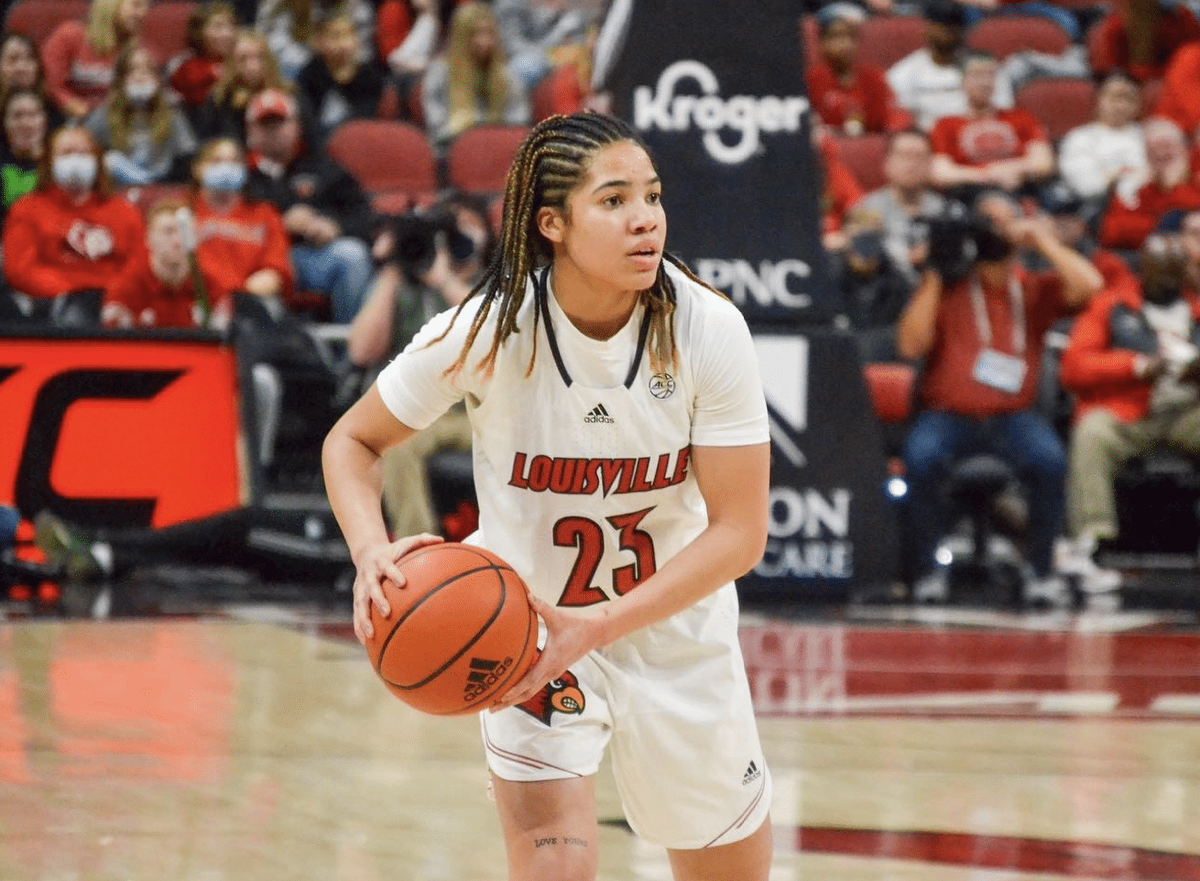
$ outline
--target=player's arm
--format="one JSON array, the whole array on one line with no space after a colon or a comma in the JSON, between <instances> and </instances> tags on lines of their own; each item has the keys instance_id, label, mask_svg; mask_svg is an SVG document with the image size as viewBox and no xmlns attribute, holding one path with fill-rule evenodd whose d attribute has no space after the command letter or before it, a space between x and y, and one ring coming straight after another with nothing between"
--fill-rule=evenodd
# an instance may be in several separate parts
<instances>
[{"instance_id":1,"label":"player's arm","mask_svg":"<svg viewBox=\"0 0 1200 881\"><path fill-rule=\"evenodd\" d=\"M432 536L407 537L395 542L390 541L381 511L382 478L379 462L383 451L415 434L415 430L396 419L384 403L375 385L347 410L326 436L322 450L322 466L328 498L348 546L357 571L354 587L354 630L361 642L372 635L368 605L373 601L385 617L389 611L380 586L385 577L403 586L405 579L394 562L413 547L441 540Z\"/></svg>"},{"instance_id":2,"label":"player's arm","mask_svg":"<svg viewBox=\"0 0 1200 881\"><path fill-rule=\"evenodd\" d=\"M496 710L525 701L587 652L686 609L731 580L743 575L760 560L766 544L769 506L769 443L740 446L692 446L691 462L707 508L708 525L692 542L637 588L611 602L568 611L534 599L535 608L545 621L549 632L545 650L525 677L505 695Z\"/></svg>"}]
</instances>

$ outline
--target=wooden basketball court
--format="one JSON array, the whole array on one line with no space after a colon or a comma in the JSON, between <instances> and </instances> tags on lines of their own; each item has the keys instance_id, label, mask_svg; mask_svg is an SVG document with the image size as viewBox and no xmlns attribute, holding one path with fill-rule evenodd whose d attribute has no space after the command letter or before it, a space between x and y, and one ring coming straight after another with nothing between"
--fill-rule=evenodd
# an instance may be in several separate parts
<instances>
[{"instance_id":1,"label":"wooden basketball court","mask_svg":"<svg viewBox=\"0 0 1200 881\"><path fill-rule=\"evenodd\" d=\"M377 681L343 614L294 605L228 604L199 612L107 620L0 618L0 880L26 881L503 881L504 861L474 718L425 718L402 705ZM775 879L981 881L1061 879L1200 879L1200 634L1193 616L1158 613L1002 613L892 608L777 618L757 610L743 614L743 641L774 779ZM606 770L599 784L603 881L670 879L663 853L630 835Z\"/></svg>"}]
</instances>

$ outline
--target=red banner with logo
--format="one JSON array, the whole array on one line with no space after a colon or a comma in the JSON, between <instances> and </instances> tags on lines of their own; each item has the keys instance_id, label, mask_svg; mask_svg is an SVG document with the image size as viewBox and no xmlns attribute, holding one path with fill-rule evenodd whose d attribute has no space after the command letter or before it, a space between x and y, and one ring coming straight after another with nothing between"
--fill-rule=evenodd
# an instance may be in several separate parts
<instances>
[{"instance_id":1,"label":"red banner with logo","mask_svg":"<svg viewBox=\"0 0 1200 881\"><path fill-rule=\"evenodd\" d=\"M5 429L0 435L0 501L15 504L27 517L47 509L82 525L162 527L242 507L247 496L240 453L242 448L235 355L232 347L211 339L123 337L9 337L0 339L0 413L4 413Z\"/></svg>"}]
</instances>

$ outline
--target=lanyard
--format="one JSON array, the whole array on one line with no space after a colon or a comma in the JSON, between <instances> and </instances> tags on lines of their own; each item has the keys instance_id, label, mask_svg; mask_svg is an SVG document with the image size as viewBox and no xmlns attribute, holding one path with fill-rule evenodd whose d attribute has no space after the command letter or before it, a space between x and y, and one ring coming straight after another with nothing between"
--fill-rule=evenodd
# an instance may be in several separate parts
<instances>
[{"instance_id":1,"label":"lanyard","mask_svg":"<svg viewBox=\"0 0 1200 881\"><path fill-rule=\"evenodd\" d=\"M1026 346L1025 308L1021 289L1015 274L1010 273L1008 280L1008 288L1012 317L1012 343L1015 354L1019 356L1024 355ZM979 338L984 348L991 348L992 333L982 289L977 277L972 276L970 283L970 292L975 321Z\"/></svg>"}]
</instances>

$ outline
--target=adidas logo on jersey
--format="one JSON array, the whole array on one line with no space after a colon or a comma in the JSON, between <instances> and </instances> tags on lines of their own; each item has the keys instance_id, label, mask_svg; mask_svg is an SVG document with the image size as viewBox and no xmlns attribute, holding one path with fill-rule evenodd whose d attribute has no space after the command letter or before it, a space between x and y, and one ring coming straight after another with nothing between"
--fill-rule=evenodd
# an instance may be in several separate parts
<instances>
[{"instance_id":1,"label":"adidas logo on jersey","mask_svg":"<svg viewBox=\"0 0 1200 881\"><path fill-rule=\"evenodd\" d=\"M762 772L757 766L755 762L751 759L742 780L742 785L746 785L761 777Z\"/></svg>"},{"instance_id":2,"label":"adidas logo on jersey","mask_svg":"<svg viewBox=\"0 0 1200 881\"><path fill-rule=\"evenodd\" d=\"M583 417L584 423L603 423L612 424L616 422L608 413L603 404L599 404Z\"/></svg>"}]
</instances>

